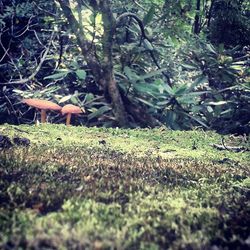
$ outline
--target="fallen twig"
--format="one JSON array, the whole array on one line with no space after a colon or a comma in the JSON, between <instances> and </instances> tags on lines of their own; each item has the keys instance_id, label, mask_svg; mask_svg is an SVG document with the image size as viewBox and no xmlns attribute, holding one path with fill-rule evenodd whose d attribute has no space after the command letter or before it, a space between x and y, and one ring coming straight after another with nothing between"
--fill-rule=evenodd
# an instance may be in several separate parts
<instances>
[{"instance_id":1,"label":"fallen twig","mask_svg":"<svg viewBox=\"0 0 250 250\"><path fill-rule=\"evenodd\" d=\"M242 146L236 147L230 146L226 146L223 144L224 145L216 144L212 144L211 146L219 150L226 150L234 152L243 152L250 151L250 149Z\"/></svg>"}]
</instances>

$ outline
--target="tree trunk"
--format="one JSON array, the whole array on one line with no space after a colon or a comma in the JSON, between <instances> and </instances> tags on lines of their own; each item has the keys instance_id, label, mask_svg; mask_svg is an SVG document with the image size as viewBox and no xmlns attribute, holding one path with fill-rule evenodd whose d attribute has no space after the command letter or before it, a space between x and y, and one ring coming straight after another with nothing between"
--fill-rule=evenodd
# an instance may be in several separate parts
<instances>
[{"instance_id":1,"label":"tree trunk","mask_svg":"<svg viewBox=\"0 0 250 250\"><path fill-rule=\"evenodd\" d=\"M80 26L83 24L79 24L74 16L70 7L69 0L58 0L65 16L66 17L73 32L77 38L77 42L86 61L95 78L96 82L103 88L104 92L108 92L111 99L114 113L119 126L126 127L129 125L128 118L118 87L116 82L114 78L113 65L112 53L113 49L113 34L115 25L115 21L112 13L110 7L110 0L93 1L89 1L92 8L102 13L103 17L104 28L103 43L103 54L104 60L103 64L100 64L96 57L95 50L93 49L94 45L89 43L88 41L84 39L84 34ZM80 4L80 1L77 2Z\"/></svg>"},{"instance_id":2,"label":"tree trunk","mask_svg":"<svg viewBox=\"0 0 250 250\"><path fill-rule=\"evenodd\" d=\"M210 4L210 5L207 16L207 27L209 30L210 26L212 15L213 10L215 2L216 1L212 0Z\"/></svg>"},{"instance_id":3,"label":"tree trunk","mask_svg":"<svg viewBox=\"0 0 250 250\"><path fill-rule=\"evenodd\" d=\"M105 80L108 87L108 93L112 100L112 103L117 121L119 121L119 125L126 128L129 124L128 120L128 116L123 103L119 89L115 80L113 66L113 38L115 30L116 24L113 14L110 8L110 0L103 0L100 4L100 12L102 13L104 29L103 40L103 49L104 63L102 67L103 69L103 75Z\"/></svg>"},{"instance_id":4,"label":"tree trunk","mask_svg":"<svg viewBox=\"0 0 250 250\"><path fill-rule=\"evenodd\" d=\"M196 12L194 24L194 34L199 34L200 32L200 22L201 24L200 19L200 7L201 3L200 0L197 0L196 3Z\"/></svg>"}]
</instances>

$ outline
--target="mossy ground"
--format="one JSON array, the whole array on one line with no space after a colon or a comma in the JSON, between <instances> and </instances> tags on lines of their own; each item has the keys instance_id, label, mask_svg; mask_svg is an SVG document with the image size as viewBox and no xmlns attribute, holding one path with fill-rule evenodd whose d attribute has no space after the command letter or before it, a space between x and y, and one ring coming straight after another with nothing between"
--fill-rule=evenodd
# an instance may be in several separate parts
<instances>
[{"instance_id":1,"label":"mossy ground","mask_svg":"<svg viewBox=\"0 0 250 250\"><path fill-rule=\"evenodd\" d=\"M221 136L213 132L193 131L172 131L161 128L137 130L73 127L47 124L39 127L24 125L20 126L0 125L0 134L10 137L18 136L30 139L31 143L29 147L16 146L0 151L0 249L140 249L209 249L213 247L233 249L241 249L250 247L249 227L250 223L250 173L248 152L233 153L228 151L220 151L212 147L211 143L220 143ZM237 145L244 139L227 136L226 144ZM247 142L242 142L246 146Z\"/></svg>"}]
</instances>

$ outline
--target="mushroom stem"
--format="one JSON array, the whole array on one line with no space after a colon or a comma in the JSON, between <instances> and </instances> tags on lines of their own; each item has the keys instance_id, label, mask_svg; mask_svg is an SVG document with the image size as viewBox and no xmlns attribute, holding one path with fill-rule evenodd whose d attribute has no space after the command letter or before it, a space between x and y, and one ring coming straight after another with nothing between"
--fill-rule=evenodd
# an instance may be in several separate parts
<instances>
[{"instance_id":1,"label":"mushroom stem","mask_svg":"<svg viewBox=\"0 0 250 250\"><path fill-rule=\"evenodd\" d=\"M46 123L46 110L41 110L41 123Z\"/></svg>"},{"instance_id":2,"label":"mushroom stem","mask_svg":"<svg viewBox=\"0 0 250 250\"><path fill-rule=\"evenodd\" d=\"M70 124L71 117L71 113L68 113L66 119L66 125L69 126Z\"/></svg>"}]
</instances>

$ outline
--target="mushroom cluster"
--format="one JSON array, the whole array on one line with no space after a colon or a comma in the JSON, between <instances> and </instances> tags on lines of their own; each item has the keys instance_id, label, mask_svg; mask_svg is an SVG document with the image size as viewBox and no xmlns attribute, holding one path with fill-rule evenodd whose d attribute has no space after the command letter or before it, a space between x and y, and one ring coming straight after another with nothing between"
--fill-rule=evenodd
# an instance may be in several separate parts
<instances>
[{"instance_id":1,"label":"mushroom cluster","mask_svg":"<svg viewBox=\"0 0 250 250\"><path fill-rule=\"evenodd\" d=\"M66 118L66 125L69 126L70 124L71 116L72 114L76 114L85 113L85 112L84 108L81 108L77 106L70 104L68 104L63 107L62 107L59 105L50 101L38 99L24 99L21 101L31 107L33 107L41 111L41 123L45 123L46 121L47 114L45 113L48 111L56 111L61 112L62 115L67 115Z\"/></svg>"}]
</instances>

